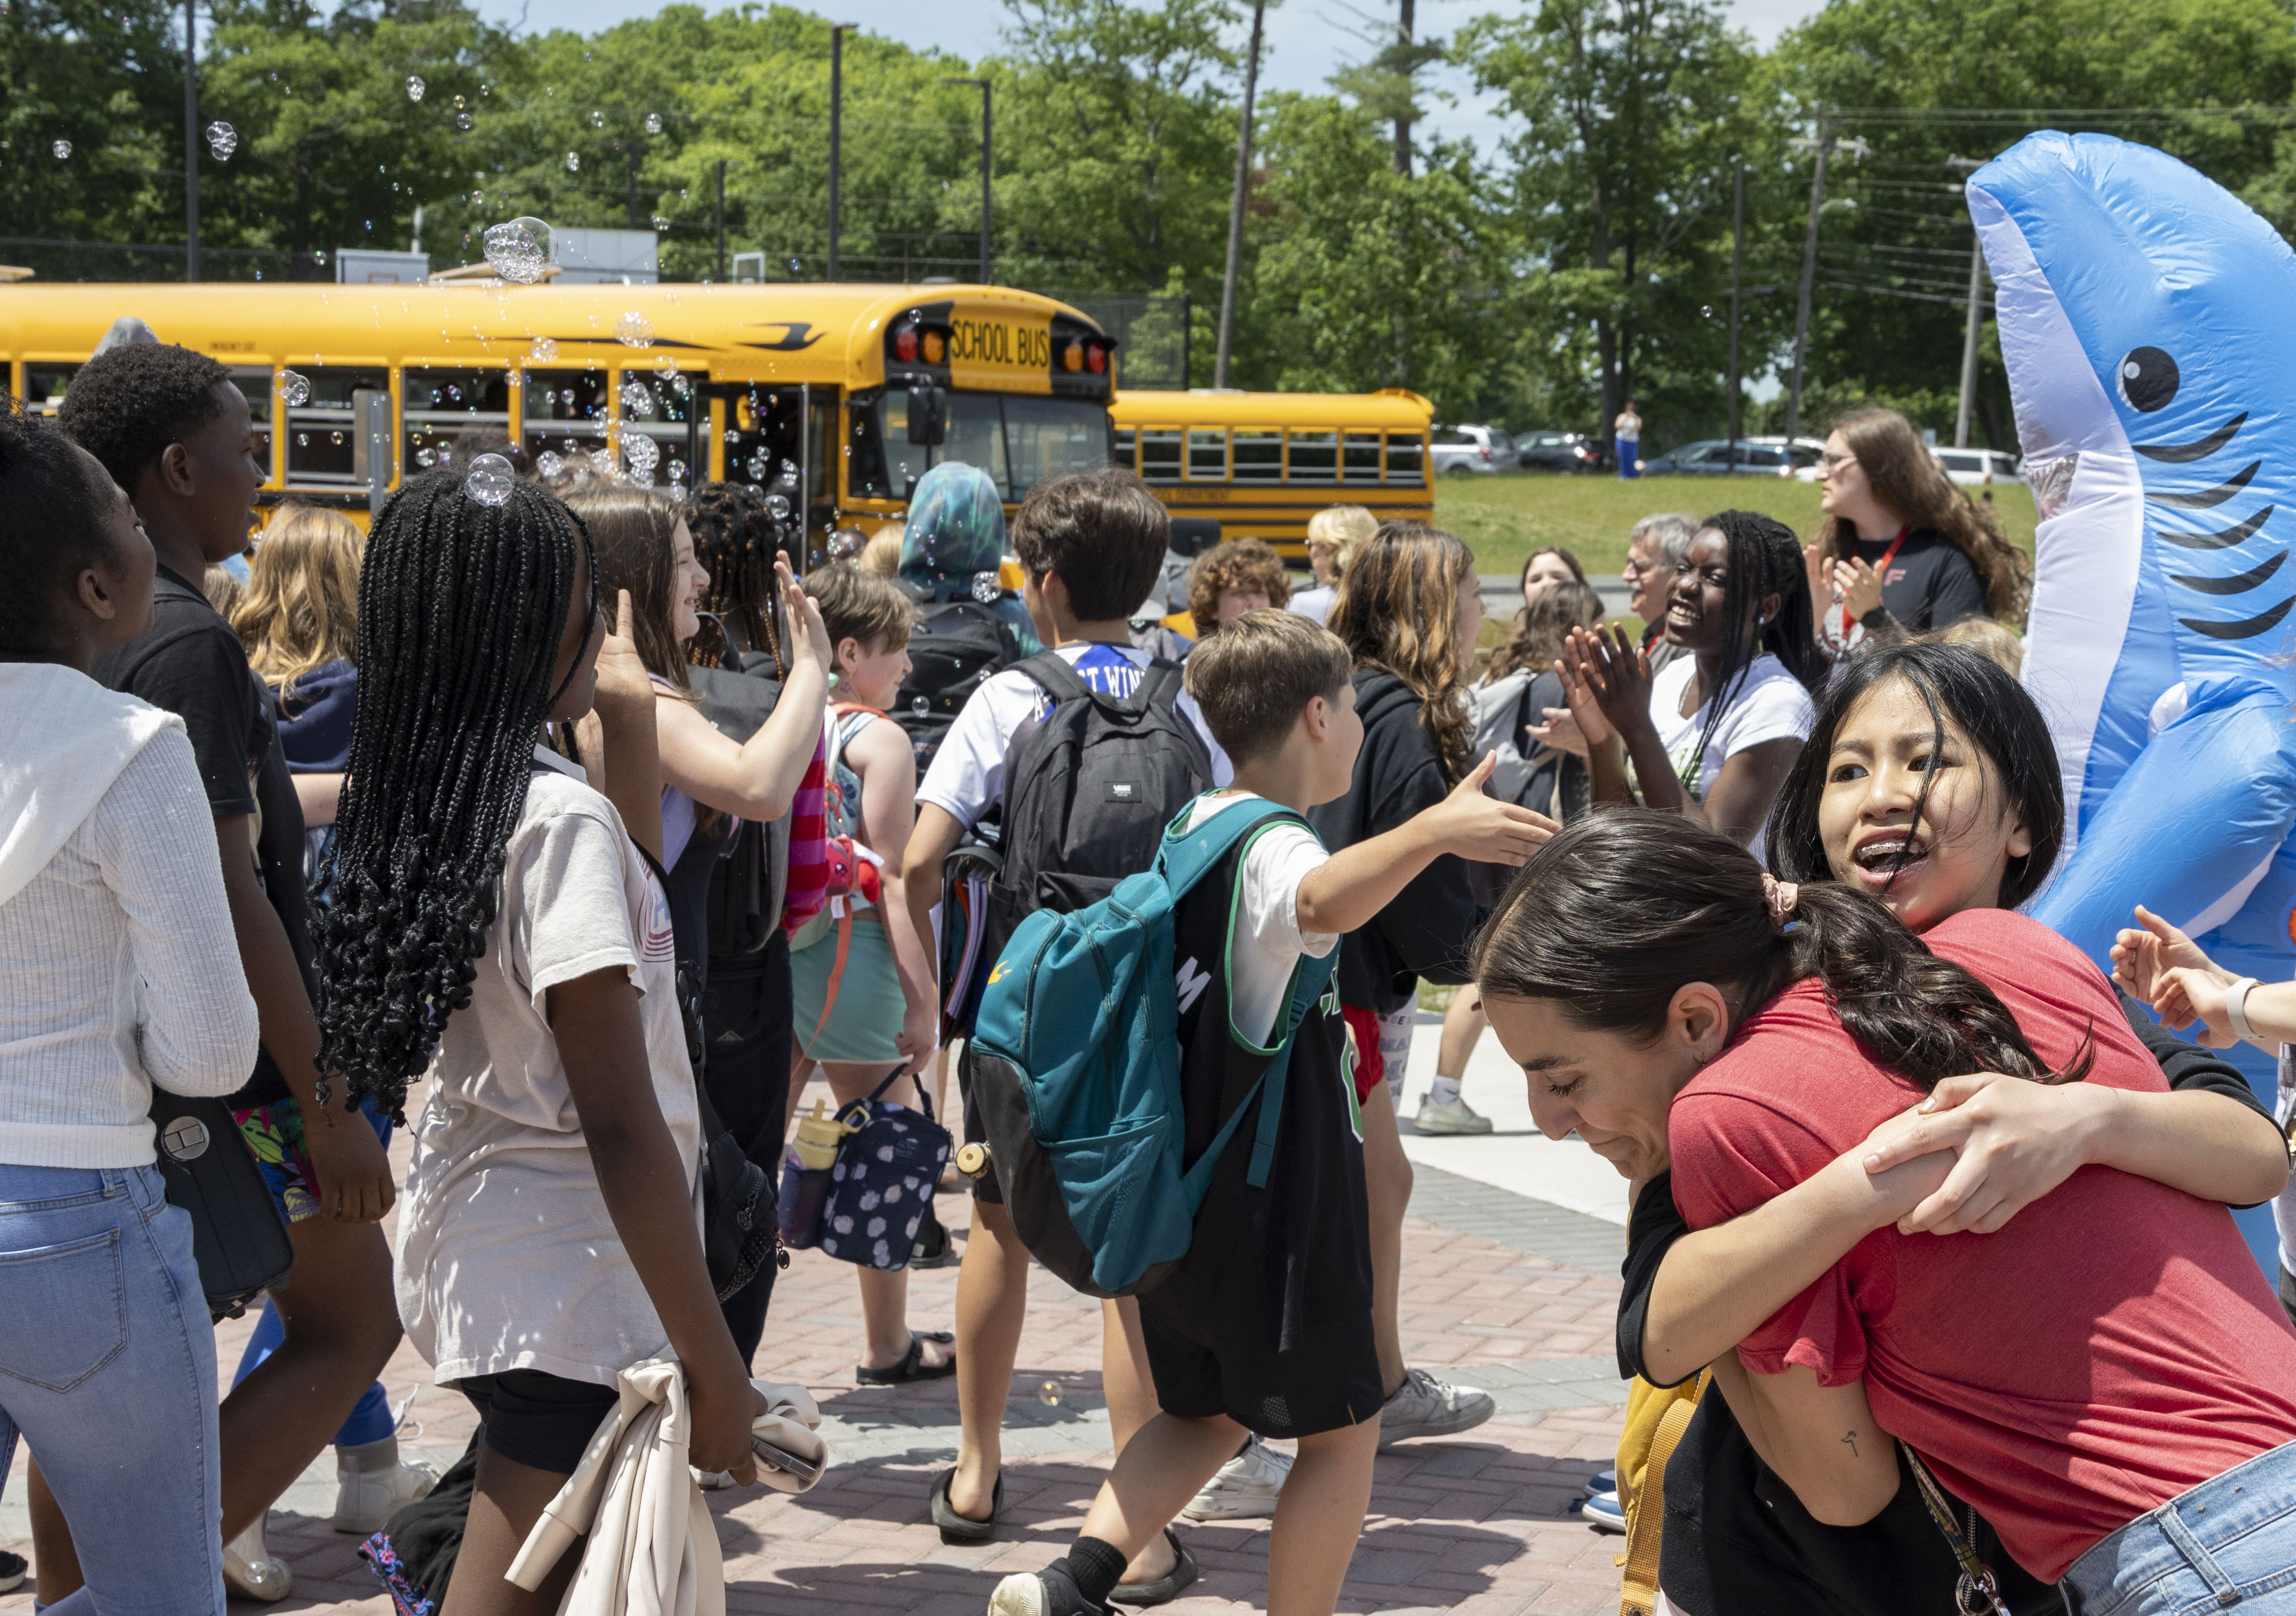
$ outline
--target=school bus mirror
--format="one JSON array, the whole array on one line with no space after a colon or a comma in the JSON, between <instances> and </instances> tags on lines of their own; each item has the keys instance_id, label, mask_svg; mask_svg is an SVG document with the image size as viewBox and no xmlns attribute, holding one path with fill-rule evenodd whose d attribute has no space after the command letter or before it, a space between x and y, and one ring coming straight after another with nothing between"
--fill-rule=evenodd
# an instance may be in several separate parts
<instances>
[{"instance_id":1,"label":"school bus mirror","mask_svg":"<svg viewBox=\"0 0 2296 1616\"><path fill-rule=\"evenodd\" d=\"M946 433L946 412L942 391L936 386L927 383L908 387L906 425L908 441L914 445L931 447L943 445Z\"/></svg>"}]
</instances>

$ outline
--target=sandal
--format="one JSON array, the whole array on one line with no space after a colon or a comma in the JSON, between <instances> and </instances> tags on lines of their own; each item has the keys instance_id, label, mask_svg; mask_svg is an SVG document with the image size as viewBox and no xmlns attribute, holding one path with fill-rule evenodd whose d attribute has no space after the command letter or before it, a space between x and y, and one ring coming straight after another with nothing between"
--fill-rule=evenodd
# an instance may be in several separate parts
<instances>
[{"instance_id":1,"label":"sandal","mask_svg":"<svg viewBox=\"0 0 2296 1616\"><path fill-rule=\"evenodd\" d=\"M953 1333L947 1332L922 1333L912 1331L908 1349L896 1365L883 1369L857 1365L857 1383L863 1385L892 1385L947 1378L955 1374L957 1364L954 1353L939 1366L929 1366L923 1363L923 1347L926 1341L953 1344Z\"/></svg>"},{"instance_id":2,"label":"sandal","mask_svg":"<svg viewBox=\"0 0 2296 1616\"><path fill-rule=\"evenodd\" d=\"M1003 1489L1001 1470L993 1487L991 1513L986 1520L978 1520L957 1513L949 1501L949 1494L956 1471L953 1467L935 1477L929 1495L931 1516L945 1545L964 1545L986 1541L993 1536L1002 1513Z\"/></svg>"},{"instance_id":3,"label":"sandal","mask_svg":"<svg viewBox=\"0 0 2296 1616\"><path fill-rule=\"evenodd\" d=\"M1163 1534L1175 1551L1176 1560L1172 1570L1161 1579L1144 1583L1118 1583L1107 1596L1109 1601L1137 1608L1146 1608L1169 1603L1197 1580L1200 1574L1198 1563L1168 1524Z\"/></svg>"}]
</instances>

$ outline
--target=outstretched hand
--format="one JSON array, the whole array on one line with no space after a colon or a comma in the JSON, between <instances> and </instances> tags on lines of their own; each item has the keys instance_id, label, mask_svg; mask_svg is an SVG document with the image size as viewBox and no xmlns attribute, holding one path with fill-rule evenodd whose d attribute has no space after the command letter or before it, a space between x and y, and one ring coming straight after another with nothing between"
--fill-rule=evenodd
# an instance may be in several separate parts
<instances>
[{"instance_id":1,"label":"outstretched hand","mask_svg":"<svg viewBox=\"0 0 2296 1616\"><path fill-rule=\"evenodd\" d=\"M1439 837L1447 851L1467 859L1519 867L1561 828L1555 821L1529 809L1490 797L1484 788L1496 763L1496 754L1486 754L1442 803L1425 811L1428 828Z\"/></svg>"},{"instance_id":2,"label":"outstretched hand","mask_svg":"<svg viewBox=\"0 0 2296 1616\"><path fill-rule=\"evenodd\" d=\"M2227 984L2236 978L2218 966L2184 932L2140 904L2134 912L2139 926L2119 931L2110 950L2115 980L2132 997L2156 1007L2163 974L2175 968L2186 968L2213 972Z\"/></svg>"},{"instance_id":3,"label":"outstretched hand","mask_svg":"<svg viewBox=\"0 0 2296 1616\"><path fill-rule=\"evenodd\" d=\"M626 589L618 592L616 614L601 647L597 663L594 702L602 706L617 702L652 704L654 690L647 670L635 644L633 611L630 592Z\"/></svg>"},{"instance_id":4,"label":"outstretched hand","mask_svg":"<svg viewBox=\"0 0 2296 1616\"><path fill-rule=\"evenodd\" d=\"M833 646L816 603L807 594L790 569L785 555L776 554L775 564L777 586L783 593L785 619L797 644L791 648L791 660L793 665L800 652L811 655L824 676L829 673L833 657Z\"/></svg>"},{"instance_id":5,"label":"outstretched hand","mask_svg":"<svg viewBox=\"0 0 2296 1616\"><path fill-rule=\"evenodd\" d=\"M1571 710L1592 742L1600 742L1612 732L1623 732L1649 721L1652 679L1646 659L1622 625L1606 630L1573 629L1558 664ZM1598 734L1588 724L1589 708L1602 720L1603 733Z\"/></svg>"},{"instance_id":6,"label":"outstretched hand","mask_svg":"<svg viewBox=\"0 0 2296 1616\"><path fill-rule=\"evenodd\" d=\"M1586 759L1591 750L1587 726L1570 708L1544 708L1546 723L1526 725L1526 734L1532 742ZM1597 742L1610 739L1609 726L1596 710L1590 715L1602 730L1593 738Z\"/></svg>"}]
</instances>

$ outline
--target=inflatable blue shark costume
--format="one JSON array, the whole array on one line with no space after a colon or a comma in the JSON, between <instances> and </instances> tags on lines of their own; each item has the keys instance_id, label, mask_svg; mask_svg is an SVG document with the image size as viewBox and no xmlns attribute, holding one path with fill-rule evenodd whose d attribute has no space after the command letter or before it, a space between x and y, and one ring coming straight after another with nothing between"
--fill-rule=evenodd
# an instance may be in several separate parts
<instances>
[{"instance_id":1,"label":"inflatable blue shark costume","mask_svg":"<svg viewBox=\"0 0 2296 1616\"><path fill-rule=\"evenodd\" d=\"M2033 135L1971 176L1966 195L1996 289L1997 322L2029 479L2042 518L2023 678L2049 720L2060 754L2069 813L2066 854L2030 912L2107 966L2110 942L2140 901L2190 932L2220 964L2271 982L2296 972L2296 568L2285 568L2296 524L2296 372L2287 324L2296 303L2296 251L2250 209L2194 169L2157 151L2103 135ZM2268 1104L2278 1090L2271 1058L2244 1044L2234 1055ZM2261 1209L2241 1224L2268 1269L2276 1241Z\"/></svg>"}]
</instances>

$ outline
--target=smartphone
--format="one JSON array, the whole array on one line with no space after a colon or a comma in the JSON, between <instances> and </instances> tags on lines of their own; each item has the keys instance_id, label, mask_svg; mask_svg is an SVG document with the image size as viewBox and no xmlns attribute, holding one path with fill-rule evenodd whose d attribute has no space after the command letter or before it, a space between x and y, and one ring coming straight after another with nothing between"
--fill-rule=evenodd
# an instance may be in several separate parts
<instances>
[{"instance_id":1,"label":"smartphone","mask_svg":"<svg viewBox=\"0 0 2296 1616\"><path fill-rule=\"evenodd\" d=\"M816 1481L822 1472L822 1465L817 1462L807 1460L760 1437L753 1435L750 1445L755 1455L761 1463L809 1483Z\"/></svg>"}]
</instances>

